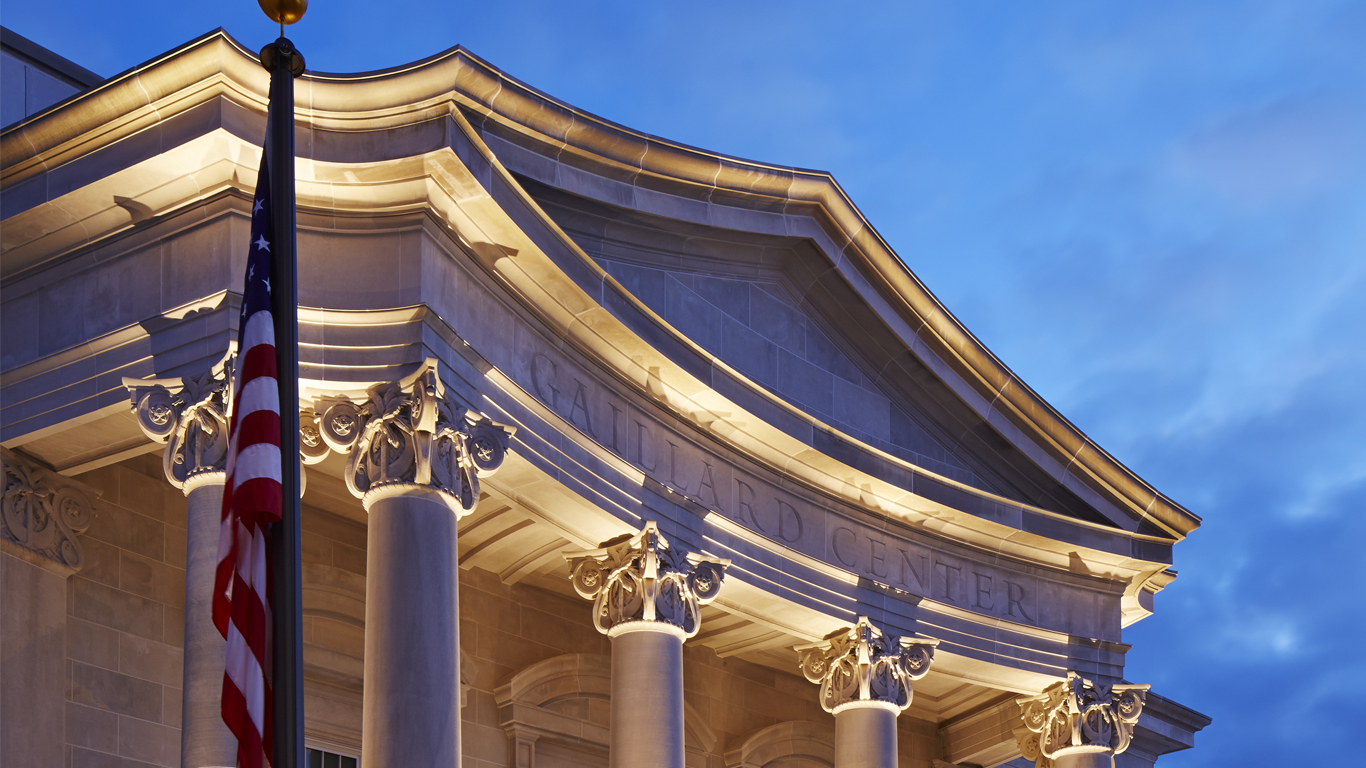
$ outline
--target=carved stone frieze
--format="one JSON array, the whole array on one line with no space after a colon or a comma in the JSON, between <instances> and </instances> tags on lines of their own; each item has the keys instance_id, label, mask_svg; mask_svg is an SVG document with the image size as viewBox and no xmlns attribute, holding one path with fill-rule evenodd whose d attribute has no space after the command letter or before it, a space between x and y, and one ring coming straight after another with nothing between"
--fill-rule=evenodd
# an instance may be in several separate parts
<instances>
[{"instance_id":1,"label":"carved stone frieze","mask_svg":"<svg viewBox=\"0 0 1366 768\"><path fill-rule=\"evenodd\" d=\"M593 612L595 627L610 637L632 622L659 622L675 628L685 638L694 636L700 628L700 608L718 596L729 560L705 557L695 554L683 556L675 553L654 522L649 522L636 534L627 534L607 542L597 549L565 553L574 587L580 596L594 601Z\"/></svg>"},{"instance_id":2,"label":"carved stone frieze","mask_svg":"<svg viewBox=\"0 0 1366 768\"><path fill-rule=\"evenodd\" d=\"M0 448L0 462L3 466L3 495L0 499L0 534L4 541L68 574L79 571L83 564L83 551L76 535L88 529L93 519L93 499L98 493L23 458L8 449Z\"/></svg>"},{"instance_id":3,"label":"carved stone frieze","mask_svg":"<svg viewBox=\"0 0 1366 768\"><path fill-rule=\"evenodd\" d=\"M883 632L861 615L855 626L828 634L820 643L798 647L800 667L807 680L821 685L819 699L824 709L833 714L848 706L882 705L900 712L911 704L913 693L912 683L928 674L938 640L926 638L900 637Z\"/></svg>"},{"instance_id":4,"label":"carved stone frieze","mask_svg":"<svg viewBox=\"0 0 1366 768\"><path fill-rule=\"evenodd\" d=\"M1105 752L1116 756L1128 748L1134 727L1142 712L1148 685L1117 684L1109 686L1097 684L1070 671L1066 679L1051 686L1040 695L1019 700L1025 729L1016 737L1024 758L1035 760L1036 768L1050 768L1059 756L1085 752Z\"/></svg>"},{"instance_id":5,"label":"carved stone frieze","mask_svg":"<svg viewBox=\"0 0 1366 768\"><path fill-rule=\"evenodd\" d=\"M163 469L168 480L178 488L185 488L186 484L211 473L223 473L228 446L228 427L232 398L233 369L236 355L236 343L232 342L228 352L221 360L201 375L143 380L124 378L123 385L128 389L132 406L140 427L148 437L167 446L163 454Z\"/></svg>"},{"instance_id":6,"label":"carved stone frieze","mask_svg":"<svg viewBox=\"0 0 1366 768\"><path fill-rule=\"evenodd\" d=\"M416 486L438 490L457 513L471 512L480 497L480 478L489 476L503 464L514 430L461 405L448 395L438 375L436 359L428 359L418 371L402 380L370 387L368 400L359 405L343 397L320 398L309 417L315 432L305 429L304 444L315 438L325 454L327 449L348 453L345 481L353 494L361 498L382 489Z\"/></svg>"}]
</instances>

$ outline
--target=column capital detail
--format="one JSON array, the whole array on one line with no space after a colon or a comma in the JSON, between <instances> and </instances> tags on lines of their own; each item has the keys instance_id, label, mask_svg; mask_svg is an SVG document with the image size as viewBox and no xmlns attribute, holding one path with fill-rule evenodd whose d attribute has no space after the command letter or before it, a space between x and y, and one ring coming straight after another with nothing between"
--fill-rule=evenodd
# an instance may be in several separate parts
<instances>
[{"instance_id":1,"label":"column capital detail","mask_svg":"<svg viewBox=\"0 0 1366 768\"><path fill-rule=\"evenodd\" d=\"M1116 755L1124 752L1129 746L1133 731L1144 706L1148 685L1116 684L1108 686L1097 684L1069 670L1066 680L1057 682L1039 695L1018 700L1026 730L1018 732L1017 741L1024 757L1035 761L1036 768L1051 768L1057 758L1070 754L1100 752Z\"/></svg>"},{"instance_id":2,"label":"column capital detail","mask_svg":"<svg viewBox=\"0 0 1366 768\"><path fill-rule=\"evenodd\" d=\"M93 501L100 495L99 491L65 477L5 448L0 448L0 473L3 477L3 495L0 499L0 541L15 554L66 575L75 574L83 565L83 551L76 535L88 529L93 519Z\"/></svg>"},{"instance_id":3,"label":"column capital detail","mask_svg":"<svg viewBox=\"0 0 1366 768\"><path fill-rule=\"evenodd\" d=\"M610 636L638 630L677 632L684 639L695 636L701 627L700 607L711 602L718 596L729 560L690 553L684 556L676 553L658 529L657 523L650 521L637 533L624 535L605 542L599 549L565 552L574 588L581 597L594 601L593 613L595 628Z\"/></svg>"},{"instance_id":4,"label":"column capital detail","mask_svg":"<svg viewBox=\"0 0 1366 768\"><path fill-rule=\"evenodd\" d=\"M235 340L221 359L207 370L197 375L148 379L123 378L122 383L129 393L132 408L142 431L152 440L166 445L163 455L163 471L170 482L187 493L202 484L224 482L236 347Z\"/></svg>"},{"instance_id":5,"label":"column capital detail","mask_svg":"<svg viewBox=\"0 0 1366 768\"><path fill-rule=\"evenodd\" d=\"M836 714L845 708L886 707L898 713L909 707L913 696L913 681L923 678L929 671L938 640L922 637L900 637L884 632L872 624L867 617L860 616L855 626L830 633L817 643L797 647L801 669L807 680L820 685L820 702L825 711Z\"/></svg>"},{"instance_id":6,"label":"column capital detail","mask_svg":"<svg viewBox=\"0 0 1366 768\"><path fill-rule=\"evenodd\" d=\"M404 488L435 491L460 516L473 510L480 496L480 478L491 476L504 462L515 429L496 423L484 415L457 403L440 380L437 360L429 357L416 372L397 382L381 383L368 388L368 399L360 404L342 396L321 398L301 418L301 440L308 463L321 460L331 449L348 455L345 479L348 489L367 504L385 494L402 493Z\"/></svg>"}]
</instances>

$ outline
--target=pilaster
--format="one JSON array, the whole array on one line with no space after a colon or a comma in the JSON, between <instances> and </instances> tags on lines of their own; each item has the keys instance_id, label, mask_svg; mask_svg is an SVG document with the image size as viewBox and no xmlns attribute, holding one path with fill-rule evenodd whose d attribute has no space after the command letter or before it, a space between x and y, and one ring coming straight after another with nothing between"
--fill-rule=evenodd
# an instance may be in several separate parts
<instances>
[{"instance_id":1,"label":"pilaster","mask_svg":"<svg viewBox=\"0 0 1366 768\"><path fill-rule=\"evenodd\" d=\"M3 495L0 499L0 659L0 737L6 765L61 765L64 758L67 579L83 567L83 554L78 535L91 525L96 491L64 477L15 452L0 447L0 474L3 478Z\"/></svg>"}]
</instances>

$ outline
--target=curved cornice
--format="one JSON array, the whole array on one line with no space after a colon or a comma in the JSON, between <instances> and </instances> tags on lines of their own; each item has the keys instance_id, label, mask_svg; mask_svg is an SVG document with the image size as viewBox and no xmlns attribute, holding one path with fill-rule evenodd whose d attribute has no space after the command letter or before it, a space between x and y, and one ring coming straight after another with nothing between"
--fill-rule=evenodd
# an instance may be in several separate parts
<instances>
[{"instance_id":1,"label":"curved cornice","mask_svg":"<svg viewBox=\"0 0 1366 768\"><path fill-rule=\"evenodd\" d=\"M350 75L310 73L300 79L295 102L315 128L339 132L370 131L411 125L461 109L484 119L484 130L492 130L532 151L606 178L626 181L639 188L757 211L809 215L831 237L841 259L858 267L881 302L891 306L922 343L996 413L1004 417L1070 472L1112 501L1136 521L1146 520L1179 540L1199 525L1199 518L1161 494L1095 444L1026 385L969 332L906 267L828 173L736 159L640 133L573 108L510 77L459 47L413 64L383 71ZM19 189L27 181L203 103L194 93L210 90L261 108L266 100L269 79L250 52L219 29L14 126L0 135L0 176L6 189L6 215L34 200L52 200L62 191L43 178L43 189ZM325 161L327 146L313 146L299 152ZM600 272L595 263L575 247L590 269Z\"/></svg>"}]
</instances>

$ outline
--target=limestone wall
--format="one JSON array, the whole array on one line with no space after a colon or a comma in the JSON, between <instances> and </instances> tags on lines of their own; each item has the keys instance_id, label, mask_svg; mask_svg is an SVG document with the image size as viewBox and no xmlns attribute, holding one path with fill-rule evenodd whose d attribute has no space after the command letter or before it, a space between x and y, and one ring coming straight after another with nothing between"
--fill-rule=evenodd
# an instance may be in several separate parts
<instances>
[{"instance_id":1,"label":"limestone wall","mask_svg":"<svg viewBox=\"0 0 1366 768\"><path fill-rule=\"evenodd\" d=\"M103 491L96 503L94 521L81 539L86 558L84 568L67 580L67 694L65 731L69 767L78 768L113 766L178 766L180 761L186 526L186 504L183 494L163 479L159 453L87 473L77 478Z\"/></svg>"}]
</instances>

